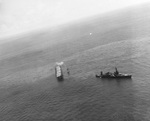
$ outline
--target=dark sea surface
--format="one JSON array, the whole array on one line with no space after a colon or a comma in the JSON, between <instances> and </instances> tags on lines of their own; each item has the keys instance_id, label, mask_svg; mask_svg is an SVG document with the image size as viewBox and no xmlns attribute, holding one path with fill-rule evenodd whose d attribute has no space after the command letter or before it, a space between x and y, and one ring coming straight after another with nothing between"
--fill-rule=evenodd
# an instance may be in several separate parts
<instances>
[{"instance_id":1,"label":"dark sea surface","mask_svg":"<svg viewBox=\"0 0 150 121\"><path fill-rule=\"evenodd\" d=\"M53 74L42 79L31 83L26 83L18 85L13 85L8 88L1 88L0 95L0 120L3 121L149 121L150 119L150 53L150 38L140 38L115 42L96 47L71 56L63 60L65 64L64 69L66 65L70 70L70 76L67 75L65 71L64 72L65 80L61 82L58 82ZM133 75L133 79L101 79L95 78L95 74L100 72L101 70L105 72L109 71L113 72L116 66L121 73L128 73Z\"/></svg>"}]
</instances>

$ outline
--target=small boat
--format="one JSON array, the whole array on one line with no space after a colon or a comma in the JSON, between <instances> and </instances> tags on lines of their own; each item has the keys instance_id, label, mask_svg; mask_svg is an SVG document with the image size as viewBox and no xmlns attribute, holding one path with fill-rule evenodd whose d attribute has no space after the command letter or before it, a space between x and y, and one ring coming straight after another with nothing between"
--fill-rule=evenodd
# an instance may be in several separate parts
<instances>
[{"instance_id":1,"label":"small boat","mask_svg":"<svg viewBox=\"0 0 150 121\"><path fill-rule=\"evenodd\" d=\"M63 80L63 73L61 65L56 65L55 70L55 75L58 81L59 79L59 81Z\"/></svg>"},{"instance_id":2,"label":"small boat","mask_svg":"<svg viewBox=\"0 0 150 121\"><path fill-rule=\"evenodd\" d=\"M131 78L133 76L129 74L123 74L118 72L117 68L115 68L116 70L117 71L113 73L109 72L108 72L104 74L101 72L101 74L99 75L96 74L96 77L99 78Z\"/></svg>"}]
</instances>

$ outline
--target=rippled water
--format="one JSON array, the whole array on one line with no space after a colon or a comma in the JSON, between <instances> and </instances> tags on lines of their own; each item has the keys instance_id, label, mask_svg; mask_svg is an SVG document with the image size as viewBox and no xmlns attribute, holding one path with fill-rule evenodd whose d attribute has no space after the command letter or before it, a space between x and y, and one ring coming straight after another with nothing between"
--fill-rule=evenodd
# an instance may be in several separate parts
<instances>
[{"instance_id":1,"label":"rippled water","mask_svg":"<svg viewBox=\"0 0 150 121\"><path fill-rule=\"evenodd\" d=\"M73 117L77 117L77 120L102 120L107 121L105 120L123 121L127 120L134 121L134 120L145 121L149 120L150 106L149 102L150 100L150 81L149 83L150 75L149 77L150 69L150 48L149 50L150 45L149 38L144 39L130 40L112 43L92 49L76 56L77 57L70 58L69 62L72 73L76 79L75 84L71 82L70 88L67 90L70 95L74 94L76 97L72 99L75 104L78 108L77 109L71 108L76 112ZM128 79L117 80L115 79L111 80L105 79L95 79L94 77L95 73L99 73L100 70L107 71L114 71L114 67L118 67L119 71L125 73L131 73L133 76L132 80ZM78 95L78 90L81 90L79 94ZM77 93L73 94L72 91ZM69 82L70 84L70 79ZM77 88L76 86L77 83Z\"/></svg>"},{"instance_id":2,"label":"rippled water","mask_svg":"<svg viewBox=\"0 0 150 121\"><path fill-rule=\"evenodd\" d=\"M18 86L13 86L7 90L1 90L0 105L0 119L6 121L149 121L150 119L150 55L150 42L148 37L144 39L128 40L118 42L114 42L109 44L97 47L77 54L65 59L64 61L67 66L70 70L71 75L69 76L65 72L65 80L62 82L58 82L53 75L37 82L31 84L27 84ZM133 79L118 79L120 80L112 79L99 79L95 78L95 74L100 72L101 70L105 72L110 71L114 71L114 67L118 67L118 70L123 73L129 73L133 75Z\"/></svg>"}]
</instances>

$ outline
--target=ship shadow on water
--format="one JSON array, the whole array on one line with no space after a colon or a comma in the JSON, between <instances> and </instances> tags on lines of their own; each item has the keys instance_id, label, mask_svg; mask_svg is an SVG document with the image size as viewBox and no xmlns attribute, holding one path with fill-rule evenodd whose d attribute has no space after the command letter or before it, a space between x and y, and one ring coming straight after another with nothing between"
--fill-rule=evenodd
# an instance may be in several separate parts
<instances>
[{"instance_id":1,"label":"ship shadow on water","mask_svg":"<svg viewBox=\"0 0 150 121\"><path fill-rule=\"evenodd\" d=\"M57 82L61 83L64 82L64 79L57 79Z\"/></svg>"}]
</instances>

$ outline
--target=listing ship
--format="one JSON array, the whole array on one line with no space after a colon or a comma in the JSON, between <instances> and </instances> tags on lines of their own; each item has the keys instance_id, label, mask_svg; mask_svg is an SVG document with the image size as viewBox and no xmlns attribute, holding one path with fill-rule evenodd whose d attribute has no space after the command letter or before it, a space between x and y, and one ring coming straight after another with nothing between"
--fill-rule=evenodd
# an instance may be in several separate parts
<instances>
[{"instance_id":1,"label":"listing ship","mask_svg":"<svg viewBox=\"0 0 150 121\"><path fill-rule=\"evenodd\" d=\"M57 64L55 67L55 75L58 81L59 80L60 81L64 79L63 76L62 66L61 65L63 64Z\"/></svg>"}]
</instances>

